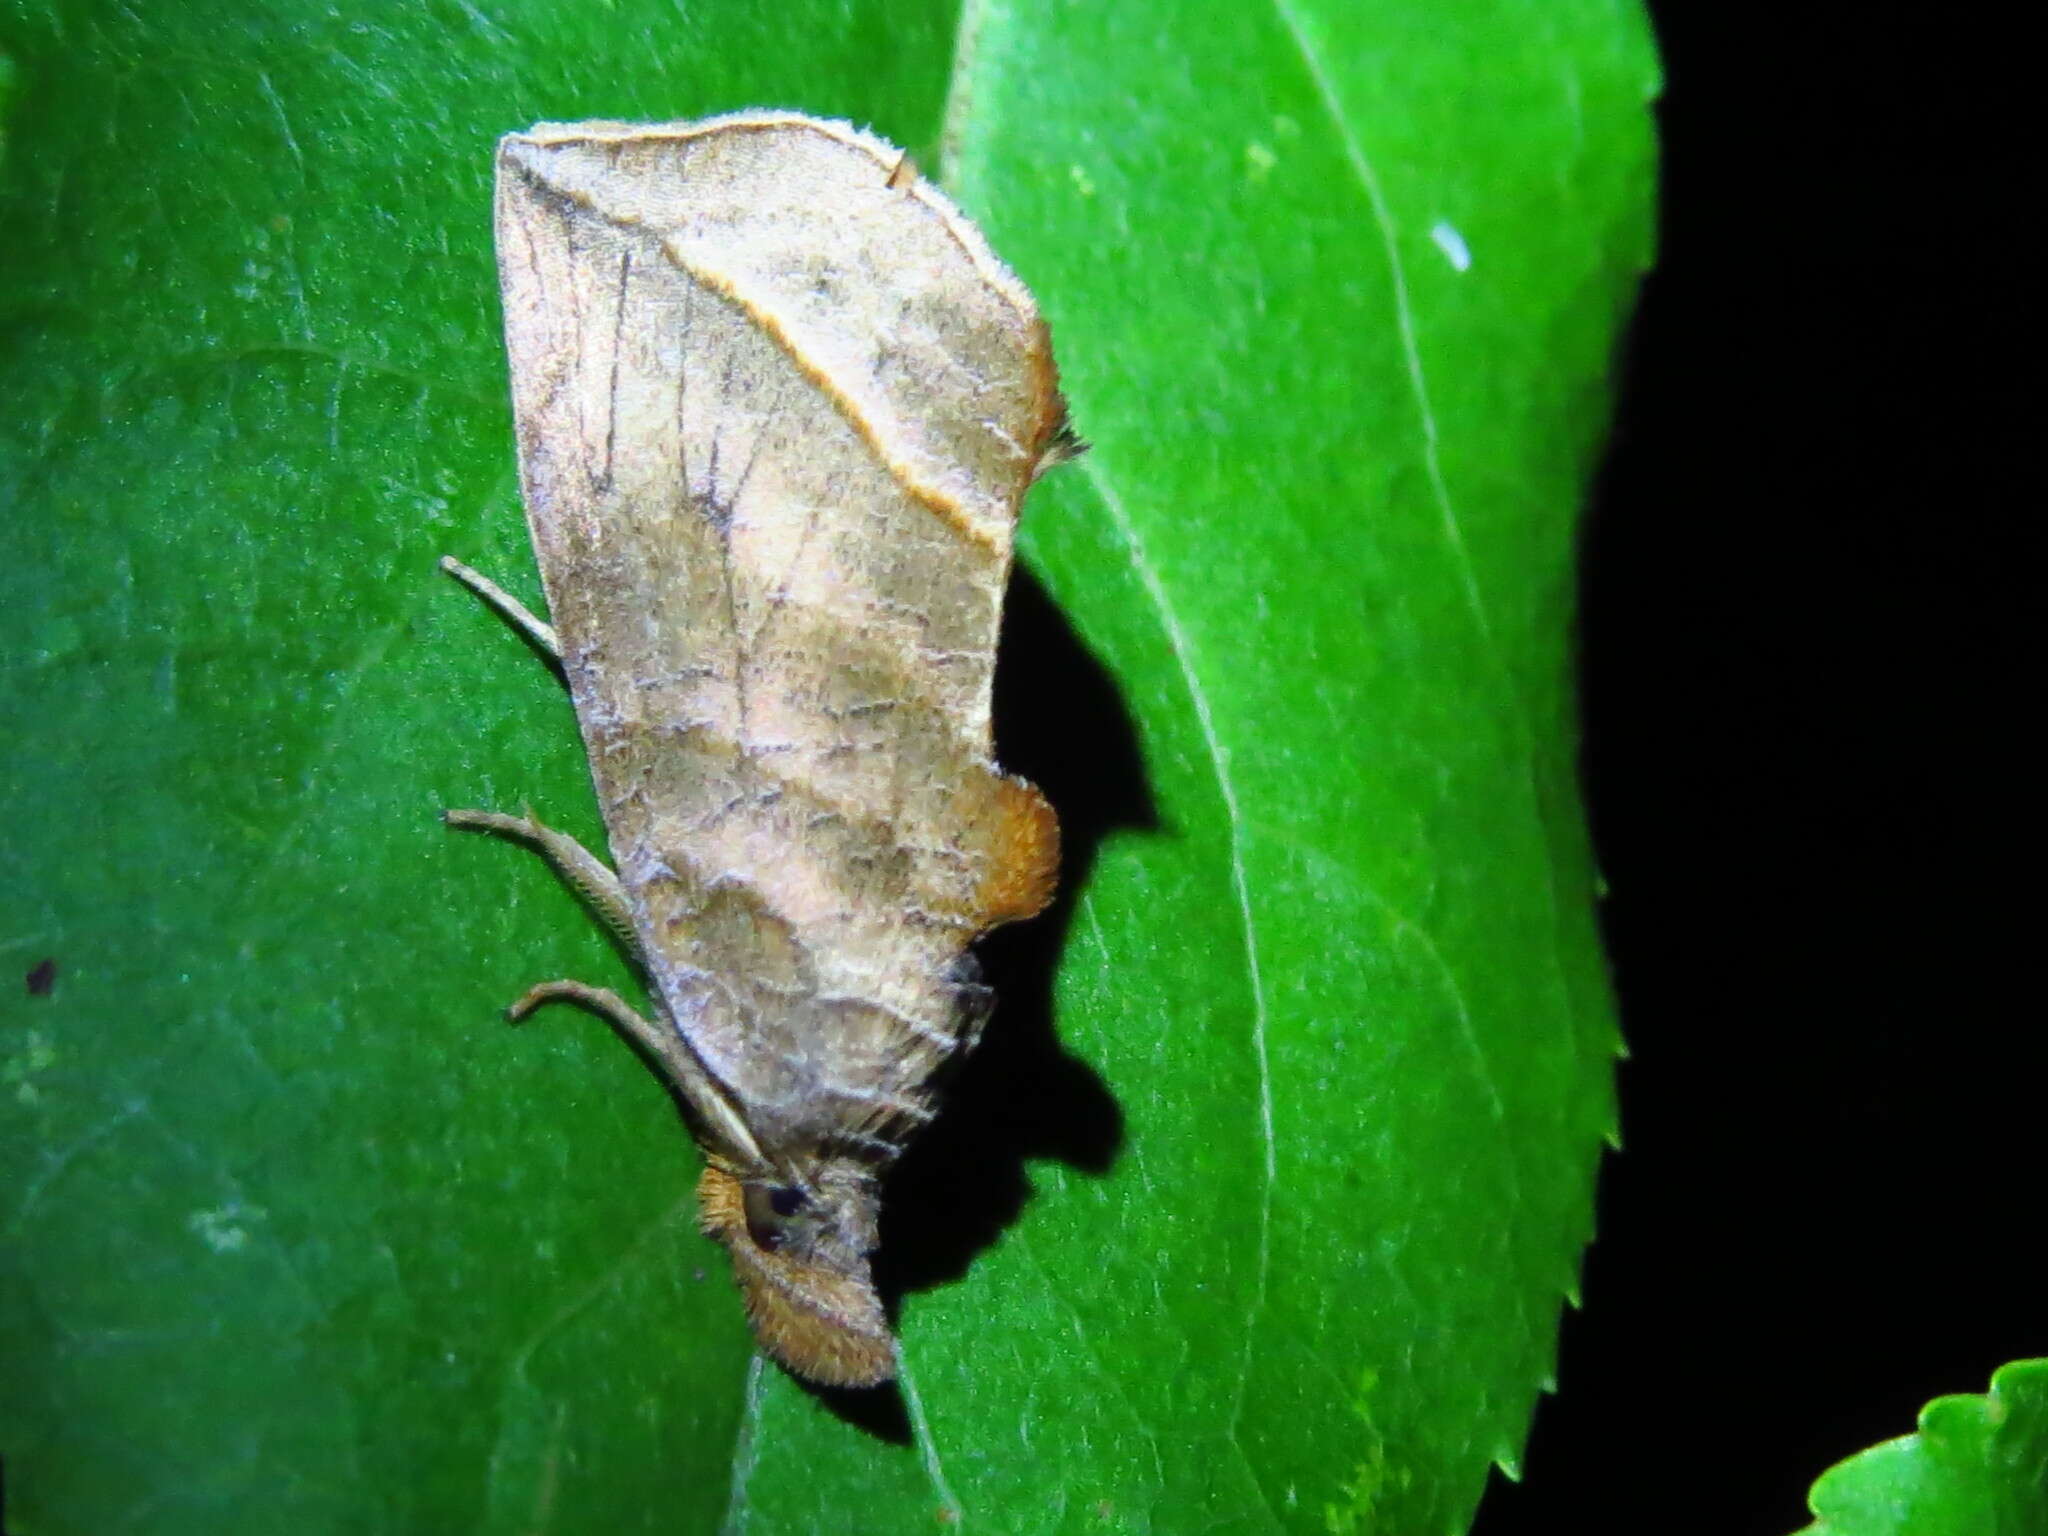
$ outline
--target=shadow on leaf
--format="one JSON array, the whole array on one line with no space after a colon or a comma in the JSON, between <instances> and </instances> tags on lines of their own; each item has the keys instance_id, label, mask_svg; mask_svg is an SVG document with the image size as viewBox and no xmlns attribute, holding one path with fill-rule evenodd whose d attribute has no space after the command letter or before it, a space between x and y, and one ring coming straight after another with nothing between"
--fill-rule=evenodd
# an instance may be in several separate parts
<instances>
[{"instance_id":1,"label":"shadow on leaf","mask_svg":"<svg viewBox=\"0 0 2048 1536\"><path fill-rule=\"evenodd\" d=\"M1000 930L979 944L978 955L999 1002L981 1042L946 1085L940 1117L910 1148L890 1176L884 1203L876 1279L893 1317L904 1296L953 1281L1020 1216L1031 1193L1025 1161L1051 1157L1091 1176L1107 1173L1123 1141L1123 1112L1095 1070L1062 1048L1054 1025L1053 981L1080 893L1103 840L1114 830L1153 830L1156 818L1130 713L1112 680L1028 570L1014 570L1006 603L994 703L998 761L1038 785L1060 814L1063 866L1058 897L1039 918Z\"/></svg>"}]
</instances>

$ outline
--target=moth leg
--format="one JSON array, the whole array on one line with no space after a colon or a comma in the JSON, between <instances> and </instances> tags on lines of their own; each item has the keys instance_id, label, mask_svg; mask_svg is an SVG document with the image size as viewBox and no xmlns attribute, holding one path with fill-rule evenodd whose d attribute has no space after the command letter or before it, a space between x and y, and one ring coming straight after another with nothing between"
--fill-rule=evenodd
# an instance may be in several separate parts
<instances>
[{"instance_id":1,"label":"moth leg","mask_svg":"<svg viewBox=\"0 0 2048 1536\"><path fill-rule=\"evenodd\" d=\"M711 1149L727 1161L742 1167L759 1167L765 1161L746 1122L715 1083L680 1034L646 1018L613 991L567 978L535 985L507 1009L506 1019L517 1024L550 1001L574 1004L600 1016L657 1062L693 1111Z\"/></svg>"},{"instance_id":2,"label":"moth leg","mask_svg":"<svg viewBox=\"0 0 2048 1536\"><path fill-rule=\"evenodd\" d=\"M695 1112L711 1143L729 1160L743 1166L759 1166L763 1157L748 1126L680 1033L647 1020L613 992L569 979L536 985L511 1006L507 1017L518 1023L548 1001L572 1002L595 1012L652 1055ZM634 929L625 892L615 873L574 839L536 821L529 811L518 817L473 810L447 810L443 821L453 828L494 833L534 848L620 940L644 974L652 972Z\"/></svg>"},{"instance_id":3,"label":"moth leg","mask_svg":"<svg viewBox=\"0 0 2048 1536\"><path fill-rule=\"evenodd\" d=\"M445 810L443 822L454 829L490 832L533 848L621 942L642 969L646 968L625 892L615 872L573 838L535 821L530 812L518 817L476 810Z\"/></svg>"},{"instance_id":4,"label":"moth leg","mask_svg":"<svg viewBox=\"0 0 2048 1536\"><path fill-rule=\"evenodd\" d=\"M539 984L531 988L507 1009L506 1016L509 1022L520 1023L541 1007L550 1002L572 1003L604 1018L622 1033L648 1051L658 1060L666 1062L672 1057L673 1045L667 1032L645 1017L612 990L568 979L562 979Z\"/></svg>"},{"instance_id":5,"label":"moth leg","mask_svg":"<svg viewBox=\"0 0 2048 1536\"><path fill-rule=\"evenodd\" d=\"M562 659L558 637L553 626L539 619L516 598L477 571L451 556L443 556L439 563L442 570L467 586L510 623L524 633L545 653L559 663Z\"/></svg>"}]
</instances>

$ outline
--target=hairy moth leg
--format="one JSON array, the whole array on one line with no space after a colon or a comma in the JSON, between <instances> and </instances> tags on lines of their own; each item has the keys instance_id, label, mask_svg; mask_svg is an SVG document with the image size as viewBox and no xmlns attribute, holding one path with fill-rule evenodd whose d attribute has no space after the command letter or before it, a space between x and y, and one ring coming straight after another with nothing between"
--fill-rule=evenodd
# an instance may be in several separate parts
<instances>
[{"instance_id":1,"label":"hairy moth leg","mask_svg":"<svg viewBox=\"0 0 2048 1536\"><path fill-rule=\"evenodd\" d=\"M635 964L645 971L646 964L622 884L611 868L571 837L536 821L529 811L518 817L483 811L450 809L442 813L444 823L453 829L489 832L533 849L626 947Z\"/></svg>"},{"instance_id":2,"label":"hairy moth leg","mask_svg":"<svg viewBox=\"0 0 2048 1536\"><path fill-rule=\"evenodd\" d=\"M666 1030L641 1014L614 991L570 979L560 979L535 985L505 1010L508 1022L524 1023L539 1008L551 1002L574 1004L602 1017L627 1038L652 1054L657 1060L667 1063L674 1051Z\"/></svg>"},{"instance_id":3,"label":"hairy moth leg","mask_svg":"<svg viewBox=\"0 0 2048 1536\"><path fill-rule=\"evenodd\" d=\"M567 979L534 986L510 1007L507 1015L516 1023L550 1000L572 1002L595 1012L619 1029L629 1040L646 1048L697 1116L711 1146L745 1167L762 1162L760 1150L739 1112L670 1021L651 1022L609 990ZM530 812L520 817L470 810L444 811L445 824L458 829L490 832L533 848L623 942L643 972L646 967L622 886L612 870L571 837L535 821Z\"/></svg>"}]
</instances>

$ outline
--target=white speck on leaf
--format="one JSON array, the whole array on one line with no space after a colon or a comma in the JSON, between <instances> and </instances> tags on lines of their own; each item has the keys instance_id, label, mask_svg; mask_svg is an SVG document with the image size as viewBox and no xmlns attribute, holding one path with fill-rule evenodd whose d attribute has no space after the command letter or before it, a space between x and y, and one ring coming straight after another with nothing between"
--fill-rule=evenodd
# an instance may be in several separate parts
<instances>
[{"instance_id":1,"label":"white speck on leaf","mask_svg":"<svg viewBox=\"0 0 2048 1536\"><path fill-rule=\"evenodd\" d=\"M1444 254L1455 271L1463 273L1471 267L1472 260L1469 248L1462 234L1448 220L1438 220L1429 231L1432 240Z\"/></svg>"},{"instance_id":2,"label":"white speck on leaf","mask_svg":"<svg viewBox=\"0 0 2048 1536\"><path fill-rule=\"evenodd\" d=\"M1091 178L1083 167L1078 164L1072 164L1069 168L1069 174L1078 192L1084 197L1093 197L1097 188Z\"/></svg>"},{"instance_id":3,"label":"white speck on leaf","mask_svg":"<svg viewBox=\"0 0 2048 1536\"><path fill-rule=\"evenodd\" d=\"M246 1207L234 1200L216 1209L195 1211L187 1219L187 1228L196 1234L216 1253L231 1253L241 1251L247 1246L250 1234L244 1223L253 1224L266 1218L267 1213L258 1207Z\"/></svg>"},{"instance_id":4,"label":"white speck on leaf","mask_svg":"<svg viewBox=\"0 0 2048 1536\"><path fill-rule=\"evenodd\" d=\"M29 1029L22 1049L0 1065L0 1082L15 1085L15 1098L24 1105L34 1105L40 1101L42 1094L33 1080L36 1075L48 1070L58 1060L56 1051L43 1032Z\"/></svg>"}]
</instances>

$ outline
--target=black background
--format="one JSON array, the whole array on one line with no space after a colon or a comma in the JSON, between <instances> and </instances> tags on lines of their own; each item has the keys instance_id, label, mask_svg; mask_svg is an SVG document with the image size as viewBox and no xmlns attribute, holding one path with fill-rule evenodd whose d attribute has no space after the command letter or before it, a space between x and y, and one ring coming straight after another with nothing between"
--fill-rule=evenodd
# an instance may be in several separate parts
<instances>
[{"instance_id":1,"label":"black background","mask_svg":"<svg viewBox=\"0 0 2048 1536\"><path fill-rule=\"evenodd\" d=\"M2025 233L2041 184L1995 119L2017 37L1967 36L1970 17L1887 8L1653 5L1666 68L1661 254L1628 349L1618 428L1583 547L1584 780L1610 896L1603 917L1632 1057L1620 1073L1625 1151L1607 1160L1580 1313L1566 1315L1557 1395L1541 1404L1519 1486L1494 1476L1478 1536L1543 1532L1784 1536L1805 1524L1809 1483L1831 1463L1911 1428L1928 1398L1984 1390L1996 1365L2048 1351L2048 1275L2032 1256L2042 1228L2044 1017L2032 980L2042 845L2021 721L2039 713L2031 611L2043 583L2029 528L2042 508L2032 475L2040 369L2026 356L2043 262Z\"/></svg>"}]
</instances>

